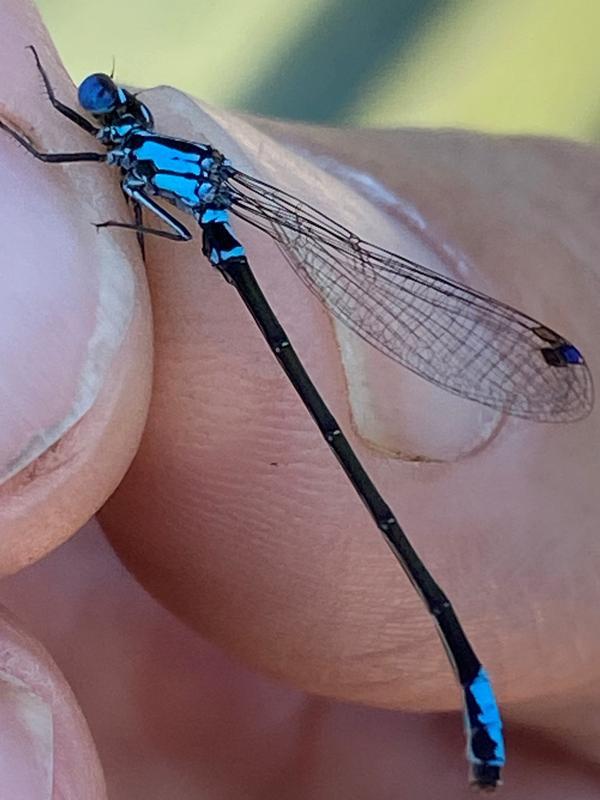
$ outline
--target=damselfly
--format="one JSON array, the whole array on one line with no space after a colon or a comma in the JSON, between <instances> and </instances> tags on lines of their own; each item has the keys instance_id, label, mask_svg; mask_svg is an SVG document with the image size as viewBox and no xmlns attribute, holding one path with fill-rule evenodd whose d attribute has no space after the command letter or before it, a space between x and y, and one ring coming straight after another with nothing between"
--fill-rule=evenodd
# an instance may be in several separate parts
<instances>
[{"instance_id":1,"label":"damselfly","mask_svg":"<svg viewBox=\"0 0 600 800\"><path fill-rule=\"evenodd\" d=\"M97 125L58 100L34 48L30 47L53 107L104 145L105 152L42 153L14 129L0 121L0 126L40 161L55 163L98 161L120 168L122 190L133 205L135 222L101 222L98 227L118 227L136 230L143 251L143 237L146 233L184 242L192 238L191 232L155 199L163 199L191 215L202 229L203 251L213 266L236 288L258 327L394 553L433 616L463 692L465 731L473 784L489 791L500 783L500 772L505 760L501 720L491 684L445 594L427 571L389 508L366 473L339 426L310 379L254 277L244 252L230 225L230 213L261 229L276 241L294 270L335 316L374 347L427 380L455 394L516 416L539 421L573 421L588 415L594 402L591 375L579 350L560 335L521 312L406 259L364 241L343 226L288 193L239 171L214 147L155 133L152 113L134 94L115 84L110 76L99 73L88 76L79 87L79 103ZM160 229L143 224L144 208L167 226Z\"/></svg>"}]
</instances>

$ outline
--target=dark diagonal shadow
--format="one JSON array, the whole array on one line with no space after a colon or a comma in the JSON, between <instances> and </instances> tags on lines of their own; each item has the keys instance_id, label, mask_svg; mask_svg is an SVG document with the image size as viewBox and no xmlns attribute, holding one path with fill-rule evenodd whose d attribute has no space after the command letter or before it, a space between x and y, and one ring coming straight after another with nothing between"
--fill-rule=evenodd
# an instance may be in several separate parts
<instances>
[{"instance_id":1,"label":"dark diagonal shadow","mask_svg":"<svg viewBox=\"0 0 600 800\"><path fill-rule=\"evenodd\" d=\"M345 110L352 105L376 73L384 67L392 57L397 57L417 38L427 23L438 13L446 13L456 5L456 0L341 0L317 13L311 24L262 80L249 87L235 105L246 110L270 116L319 122L335 122L343 118Z\"/></svg>"}]
</instances>

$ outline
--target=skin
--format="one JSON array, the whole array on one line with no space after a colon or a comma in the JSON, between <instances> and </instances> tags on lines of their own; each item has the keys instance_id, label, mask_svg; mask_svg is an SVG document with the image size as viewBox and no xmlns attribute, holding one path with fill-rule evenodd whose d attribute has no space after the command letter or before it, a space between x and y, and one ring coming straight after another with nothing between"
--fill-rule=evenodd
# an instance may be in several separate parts
<instances>
[{"instance_id":1,"label":"skin","mask_svg":"<svg viewBox=\"0 0 600 800\"><path fill-rule=\"evenodd\" d=\"M0 567L5 575L0 596L30 633L16 632L14 621L1 623L0 669L34 663L20 675L51 675L57 688L49 699L70 711L56 716L54 798L105 796L96 754L72 695L36 638L46 646L75 691L98 749L111 798L327 798L458 797L466 796L458 714L458 694L435 629L232 291L200 258L199 242L182 245L148 239L145 271L134 236L125 231L95 233L89 222L129 218L114 171L100 165L44 166L2 136L0 156L30 186L50 182L47 214L4 193L0 199L39 248L39 262L50 275L75 248L73 281L85 280L108 263L130 271L136 298L91 410L0 488ZM587 798L598 795L599 697L596 677L600 645L597 621L598 413L575 425L552 426L509 420L423 388L392 364L366 353L370 397L355 393L356 375L344 371L339 339L328 317L263 234L236 226L268 296L312 375L436 578L450 595L479 654L492 673L510 736L504 798ZM416 252L440 260L445 242L469 264L464 280L532 313L575 340L598 375L597 271L600 158L597 149L576 143L527 138L495 138L460 132L329 130L255 120L204 108L169 88L146 94L161 130L217 145L245 169L308 198L326 213L354 224L355 187L347 170L370 176L428 220L420 242L402 208L371 204L358 210L372 240L392 245L396 228ZM19 126L40 148L50 151L100 148L45 103L25 44L36 43L59 97L74 106L74 93L31 7L3 0L2 72L15 77L2 90L1 118ZM68 395L73 386L66 357L56 368L42 364L36 388L42 410ZM64 542L97 510L114 552L97 526L87 528L34 566L24 569ZM320 172L329 158L344 166L345 181ZM386 399L390 379L400 392L400 411ZM361 424L364 401L382 424Z\"/></svg>"}]
</instances>

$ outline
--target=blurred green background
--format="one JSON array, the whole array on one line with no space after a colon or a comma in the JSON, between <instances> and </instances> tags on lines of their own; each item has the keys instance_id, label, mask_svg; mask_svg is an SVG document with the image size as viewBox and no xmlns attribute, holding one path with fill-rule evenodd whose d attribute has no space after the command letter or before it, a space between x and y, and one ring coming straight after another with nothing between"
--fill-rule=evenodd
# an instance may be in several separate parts
<instances>
[{"instance_id":1,"label":"blurred green background","mask_svg":"<svg viewBox=\"0 0 600 800\"><path fill-rule=\"evenodd\" d=\"M493 132L530 132L560 135L589 140L599 138L600 0L283 0L132 0L126 5L120 0L38 0L39 7L74 81L93 71L110 71L113 55L116 61L116 76L121 82L144 86L170 83L212 103L270 115L317 122L388 126L411 125L468 127Z\"/></svg>"}]
</instances>

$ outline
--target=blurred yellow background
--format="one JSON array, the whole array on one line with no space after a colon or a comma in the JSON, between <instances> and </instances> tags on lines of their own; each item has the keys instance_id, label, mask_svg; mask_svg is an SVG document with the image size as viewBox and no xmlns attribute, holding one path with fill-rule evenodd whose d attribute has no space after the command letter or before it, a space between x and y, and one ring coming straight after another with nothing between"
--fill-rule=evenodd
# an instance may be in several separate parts
<instances>
[{"instance_id":1,"label":"blurred yellow background","mask_svg":"<svg viewBox=\"0 0 600 800\"><path fill-rule=\"evenodd\" d=\"M265 114L332 124L456 126L495 132L534 132L594 140L600 126L598 91L600 72L600 0L285 0L131 0L127 5L117 0L38 0L39 7L68 69L76 82L91 71L110 71L114 55L118 81L141 86L170 83L212 103Z\"/></svg>"}]
</instances>

